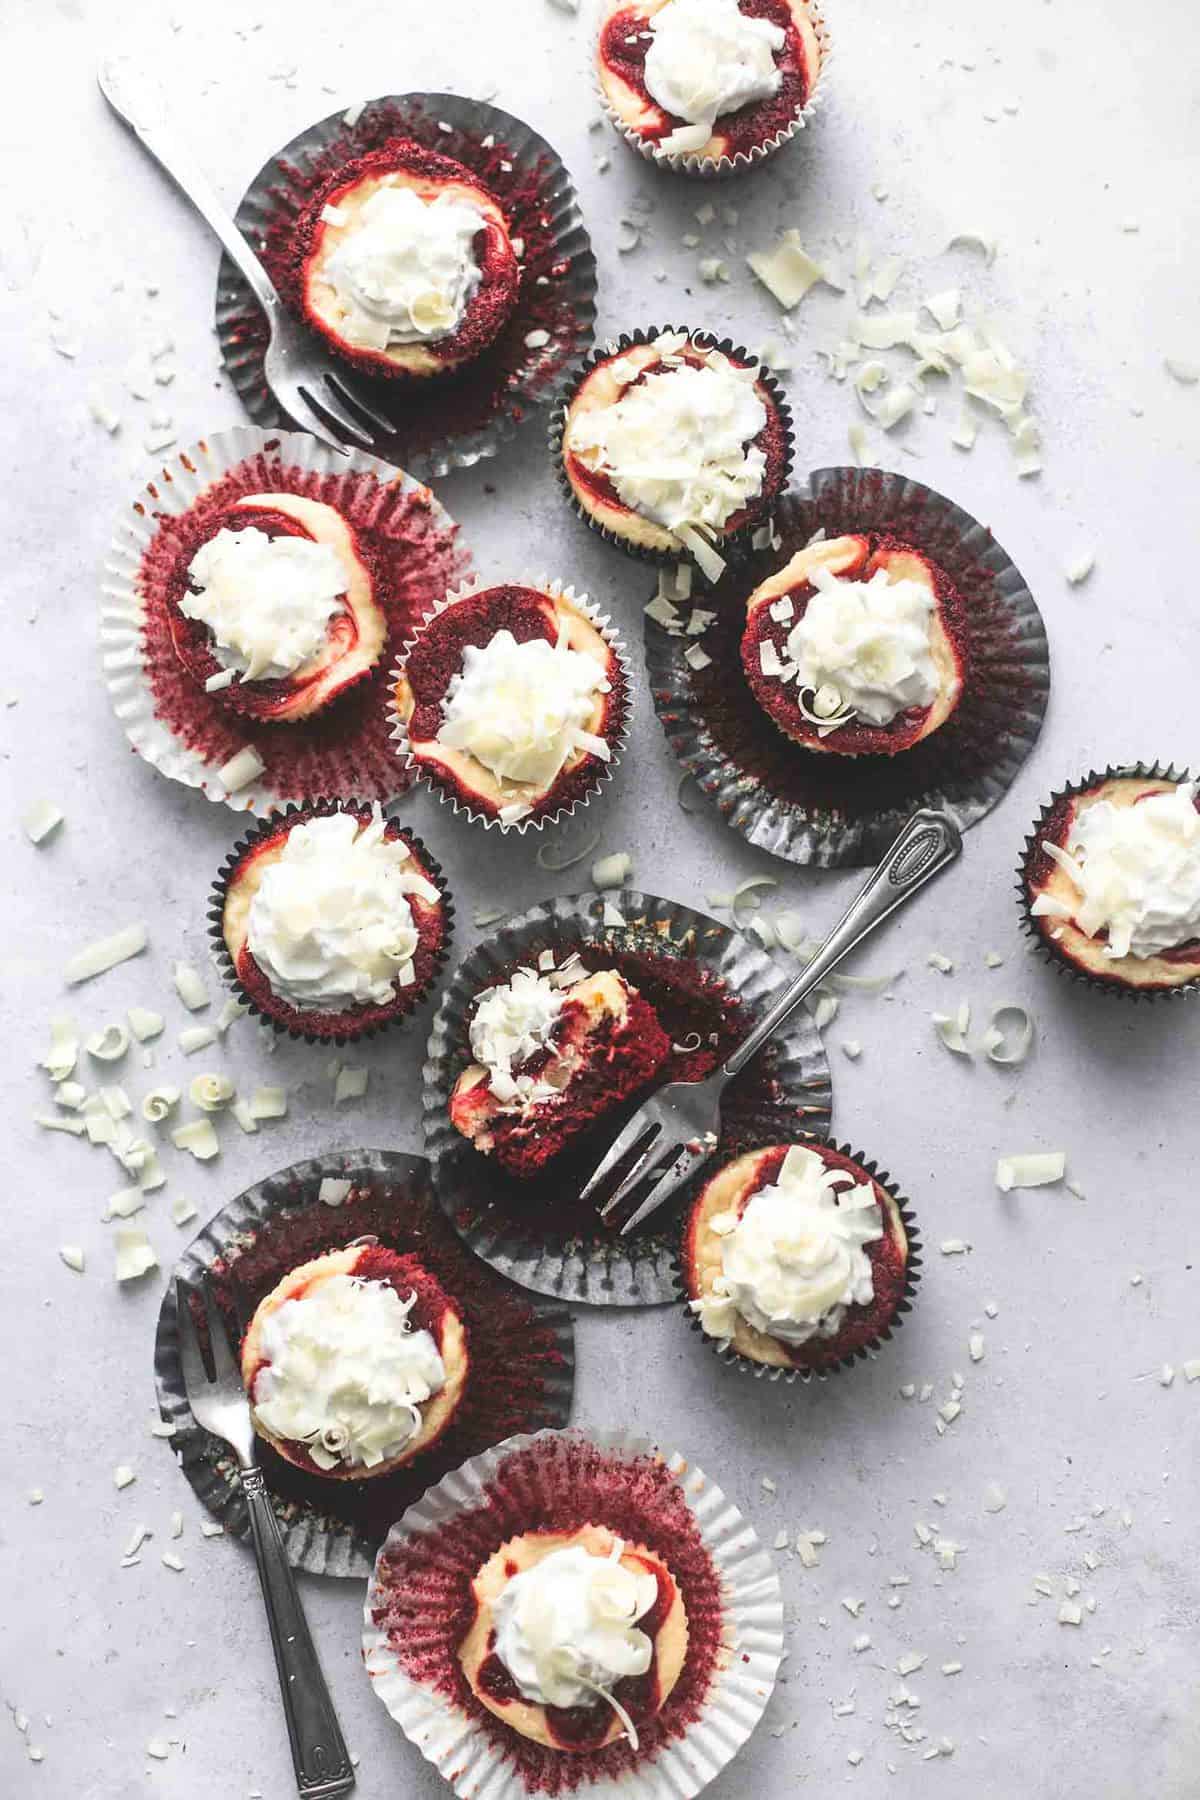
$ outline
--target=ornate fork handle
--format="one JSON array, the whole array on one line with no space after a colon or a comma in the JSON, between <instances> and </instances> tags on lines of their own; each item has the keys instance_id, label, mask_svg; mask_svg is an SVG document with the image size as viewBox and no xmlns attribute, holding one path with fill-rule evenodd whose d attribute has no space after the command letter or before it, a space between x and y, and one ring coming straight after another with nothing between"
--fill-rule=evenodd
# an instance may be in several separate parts
<instances>
[{"instance_id":1,"label":"ornate fork handle","mask_svg":"<svg viewBox=\"0 0 1200 1800\"><path fill-rule=\"evenodd\" d=\"M354 1772L312 1641L261 1470L256 1466L242 1467L241 1476L292 1751L298 1789L302 1800L329 1800L349 1793L355 1785Z\"/></svg>"}]
</instances>

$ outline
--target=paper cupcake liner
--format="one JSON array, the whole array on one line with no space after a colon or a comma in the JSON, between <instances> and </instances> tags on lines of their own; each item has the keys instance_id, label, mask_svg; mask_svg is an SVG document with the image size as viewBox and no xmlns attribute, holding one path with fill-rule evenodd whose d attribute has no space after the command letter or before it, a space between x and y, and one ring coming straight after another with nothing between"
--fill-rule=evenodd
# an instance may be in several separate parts
<instances>
[{"instance_id":1,"label":"paper cupcake liner","mask_svg":"<svg viewBox=\"0 0 1200 1800\"><path fill-rule=\"evenodd\" d=\"M236 221L276 279L288 229L340 151L347 162L397 135L406 135L479 171L514 221L514 235L525 237L524 275L517 309L495 344L460 373L419 380L406 407L395 380L354 370L356 384L366 387L376 410L395 421L395 433L380 446L380 454L427 480L497 455L530 412L553 403L593 339L597 267L571 178L554 149L524 122L494 106L458 95L413 93L374 99L359 109L353 126L342 109L299 133L258 171L236 211ZM263 362L267 339L266 321L234 264L223 255L216 287L216 329L224 366L246 410L257 424L271 429L289 423L264 382ZM531 346L526 338L546 330L549 341Z\"/></svg>"},{"instance_id":2,"label":"paper cupcake liner","mask_svg":"<svg viewBox=\"0 0 1200 1800\"><path fill-rule=\"evenodd\" d=\"M133 749L162 774L242 811L265 817L289 801L324 792L388 802L408 786L392 750L389 733L386 649L368 679L311 721L272 725L233 714L186 673L171 644L163 596L147 586L147 565L166 544L161 533L219 487L232 499L240 493L293 490L337 505L387 563L389 629L396 642L431 599L470 572L470 557L457 543L458 528L427 488L374 457L352 452L342 457L309 435L235 426L176 454L150 479L117 526L103 571L99 630L101 663L112 706ZM228 760L251 743L268 766L260 777L231 792L219 773Z\"/></svg>"},{"instance_id":3,"label":"paper cupcake liner","mask_svg":"<svg viewBox=\"0 0 1200 1800\"><path fill-rule=\"evenodd\" d=\"M176 1263L160 1306L155 1345L155 1380L160 1415L175 1428L168 1442L199 1501L232 1537L248 1540L249 1522L234 1457L225 1444L196 1426L183 1382L178 1331L177 1284L194 1291L211 1271L220 1297L223 1272L259 1249L266 1234L287 1220L310 1240L297 1248L292 1268L325 1248L342 1247L356 1238L355 1225L378 1225L373 1207L395 1209L395 1228L387 1234L398 1248L416 1252L468 1311L469 1349L486 1377L489 1359L523 1375L523 1382L508 1382L503 1392L472 1403L470 1377L461 1412L437 1446L407 1469L361 1482L327 1481L299 1470L259 1441L259 1453L291 1565L314 1574L360 1578L370 1575L376 1550L397 1516L458 1461L518 1431L563 1426L569 1420L574 1386L574 1331L567 1308L530 1300L480 1266L447 1228L433 1197L426 1159L392 1151L356 1149L324 1154L288 1167L250 1187L210 1218ZM335 1209L317 1202L320 1183L326 1177L349 1180L369 1191L364 1211L349 1201ZM263 1272L246 1294L237 1282L230 1302L242 1323L279 1276Z\"/></svg>"},{"instance_id":4,"label":"paper cupcake liner","mask_svg":"<svg viewBox=\"0 0 1200 1800\"><path fill-rule=\"evenodd\" d=\"M398 716L393 698L390 704L393 737L407 777L428 787L455 814L486 829L496 828L501 836L556 825L580 811L607 785L627 747L635 681L628 649L610 615L602 612L588 596L577 593L573 587L540 575L519 577L516 583L561 595L588 617L615 656L621 671L624 697L613 729L608 735L611 752L610 760L596 769L590 786L550 812L536 814L508 823L472 808L434 769L417 762L410 751L407 724ZM479 577L460 585L438 601L409 638L391 672L389 685L392 694L412 652L428 624L456 600L469 593L494 587L499 583Z\"/></svg>"},{"instance_id":5,"label":"paper cupcake liner","mask_svg":"<svg viewBox=\"0 0 1200 1800\"><path fill-rule=\"evenodd\" d=\"M637 985L640 956L657 972L675 967L682 996L693 979L720 983L752 1020L762 1013L787 976L782 966L735 931L682 904L633 891L552 898L501 926L466 957L443 990L430 1036L424 1070L423 1129L439 1198L448 1218L478 1256L524 1288L566 1300L605 1306L667 1305L676 1298L672 1269L678 1226L689 1190L656 1213L641 1230L624 1238L605 1225L591 1207L577 1207L568 1230L552 1228L571 1204L568 1182L577 1193L636 1104L630 1101L532 1180L519 1181L477 1150L449 1123L448 1104L456 1079L469 1061L468 1014L477 994L550 946L562 952L594 946L615 957L632 956L629 978ZM734 1155L745 1139L778 1140L780 1133L825 1132L830 1122L832 1097L829 1067L817 1030L803 1008L727 1091L722 1153ZM603 924L607 904L614 904L627 922L621 929Z\"/></svg>"},{"instance_id":6,"label":"paper cupcake liner","mask_svg":"<svg viewBox=\"0 0 1200 1800\"><path fill-rule=\"evenodd\" d=\"M1049 651L1040 612L1017 567L987 529L945 497L901 475L876 469L817 469L775 507L775 530L783 545L730 572L710 595L719 617L701 639L674 637L648 617L644 625L647 674L656 711L674 753L734 829L752 844L792 863L824 867L865 866L877 861L915 808L929 806L946 812L963 831L985 817L1003 796L1039 737L1050 688ZM953 717L923 742L895 756L844 757L808 752L785 737L754 699L742 671L740 648L747 595L822 529L830 536L861 530L892 533L926 551L956 585L968 612L970 667L966 689ZM713 661L700 673L691 669L682 653L699 642Z\"/></svg>"},{"instance_id":7,"label":"paper cupcake liner","mask_svg":"<svg viewBox=\"0 0 1200 1800\"><path fill-rule=\"evenodd\" d=\"M783 1651L781 1586L772 1561L747 1519L694 1463L629 1433L544 1432L512 1440L467 1462L432 1489L396 1524L377 1562L364 1609L363 1659L375 1692L412 1743L464 1800L523 1800L532 1793L553 1796L579 1791L590 1800L690 1800L717 1778L761 1720L775 1683ZM630 1477L622 1497L621 1531L690 1571L676 1576L695 1613L684 1676L658 1716L642 1725L642 1748L634 1753L623 1739L601 1751L561 1754L522 1738L476 1702L463 1682L451 1693L452 1671L435 1681L432 1652L418 1671L412 1653L398 1652L381 1623L392 1594L392 1568L414 1541L433 1540L439 1589L464 1589L482 1563L504 1539L561 1514L566 1494L571 1512L592 1511L591 1489L628 1467ZM446 1621L438 1659L452 1655L453 1612L439 1608L433 1633Z\"/></svg>"},{"instance_id":8,"label":"paper cupcake liner","mask_svg":"<svg viewBox=\"0 0 1200 1800\"><path fill-rule=\"evenodd\" d=\"M437 984L448 957L453 934L455 908L439 862L432 855L422 839L406 827L400 835L417 855L440 891L444 928L443 942L432 958L432 968L426 981L400 991L408 1004L385 1019L356 1025L349 1021L345 1029L318 1032L305 1030L301 1024L280 1020L260 1006L241 981L224 936L223 916L229 883L251 849L293 818L328 816L350 810L365 821L371 810L360 803L324 798L299 806L293 805L267 819L235 844L222 864L213 885L207 916L212 951L225 981L242 1005L278 1034L311 1043L334 1045L363 1041L407 1022Z\"/></svg>"},{"instance_id":9,"label":"paper cupcake liner","mask_svg":"<svg viewBox=\"0 0 1200 1800\"><path fill-rule=\"evenodd\" d=\"M574 514L601 538L630 557L659 566L693 561L685 546L665 550L632 543L601 523L580 503L566 471L563 443L568 409L583 382L600 363L637 345L651 342L664 333L681 332L704 349L715 349L738 360L757 364L760 378L780 417L785 436L784 464L775 494L754 518L713 542L718 554L734 565L746 553L756 532L772 517L791 475L794 459L794 432L791 408L776 377L762 361L732 339L684 326L669 324L626 332L596 348L585 360L551 416L549 432L550 454L560 490Z\"/></svg>"},{"instance_id":10,"label":"paper cupcake liner","mask_svg":"<svg viewBox=\"0 0 1200 1800\"><path fill-rule=\"evenodd\" d=\"M714 159L703 159L696 153L671 153L664 151L659 143L647 139L625 123L611 105L600 81L593 57L594 86L597 98L611 124L626 144L645 160L670 172L704 180L719 180L747 172L775 154L812 123L828 92L829 68L833 52L829 29L818 0L803 0L820 47L820 59L816 77L804 106L791 121L771 138L753 149Z\"/></svg>"},{"instance_id":11,"label":"paper cupcake liner","mask_svg":"<svg viewBox=\"0 0 1200 1800\"><path fill-rule=\"evenodd\" d=\"M1025 842L1017 869L1016 888L1022 927L1041 960L1061 976L1110 997L1150 1001L1177 998L1200 991L1200 976L1170 987L1136 988L1118 980L1107 980L1075 964L1041 929L1031 911L1032 903L1027 877L1029 866L1039 847L1041 830L1059 803L1109 780L1123 777L1150 780L1162 779L1179 783L1191 779L1188 769L1156 761L1107 766L1103 771L1091 770L1087 775L1056 790L1043 805Z\"/></svg>"},{"instance_id":12,"label":"paper cupcake liner","mask_svg":"<svg viewBox=\"0 0 1200 1800\"><path fill-rule=\"evenodd\" d=\"M882 1343L890 1340L911 1310L921 1277L922 1247L917 1223L909 1201L902 1196L889 1175L855 1148L811 1133L817 1143L828 1143L833 1150L857 1163L893 1199L905 1228L908 1245L905 1286L895 1311L874 1339L820 1368L784 1367L764 1364L735 1350L731 1343L721 1341L704 1332L699 1317L689 1308L692 1297L683 1267L682 1252L677 1253L674 1266L676 1294L689 1327L699 1336L718 1360L760 1380L781 1381L786 1385L807 1384L853 1367L861 1361L875 1358Z\"/></svg>"}]
</instances>

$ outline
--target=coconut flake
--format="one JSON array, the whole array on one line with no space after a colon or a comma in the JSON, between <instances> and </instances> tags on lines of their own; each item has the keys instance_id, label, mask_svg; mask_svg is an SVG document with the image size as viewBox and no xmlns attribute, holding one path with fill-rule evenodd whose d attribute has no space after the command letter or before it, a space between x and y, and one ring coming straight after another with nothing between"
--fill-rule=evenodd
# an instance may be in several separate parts
<instances>
[{"instance_id":1,"label":"coconut flake","mask_svg":"<svg viewBox=\"0 0 1200 1800\"><path fill-rule=\"evenodd\" d=\"M1066 1156L1064 1151L1044 1153L1021 1153L1002 1156L997 1161L995 1178L997 1187L1004 1192L1056 1183L1062 1180L1065 1172Z\"/></svg>"},{"instance_id":2,"label":"coconut flake","mask_svg":"<svg viewBox=\"0 0 1200 1800\"><path fill-rule=\"evenodd\" d=\"M618 888L624 885L632 871L633 863L632 855L627 852L619 852L600 859L593 864L591 874L593 887L599 891Z\"/></svg>"},{"instance_id":3,"label":"coconut flake","mask_svg":"<svg viewBox=\"0 0 1200 1800\"><path fill-rule=\"evenodd\" d=\"M158 1267L158 1259L144 1231L136 1226L119 1227L115 1234L115 1278L119 1283L135 1280Z\"/></svg>"},{"instance_id":4,"label":"coconut flake","mask_svg":"<svg viewBox=\"0 0 1200 1800\"><path fill-rule=\"evenodd\" d=\"M102 939L94 941L69 960L64 971L64 980L68 986L76 985L100 975L122 962L130 959L145 950L148 940L146 926L139 922Z\"/></svg>"},{"instance_id":5,"label":"coconut flake","mask_svg":"<svg viewBox=\"0 0 1200 1800\"><path fill-rule=\"evenodd\" d=\"M266 765L256 748L248 744L238 751L217 770L217 778L224 786L227 793L237 792L257 779L265 772Z\"/></svg>"},{"instance_id":6,"label":"coconut flake","mask_svg":"<svg viewBox=\"0 0 1200 1800\"><path fill-rule=\"evenodd\" d=\"M202 1118L188 1122L172 1131L172 1140L176 1148L187 1151L199 1161L209 1161L219 1153L220 1145L215 1129L209 1119Z\"/></svg>"}]
</instances>

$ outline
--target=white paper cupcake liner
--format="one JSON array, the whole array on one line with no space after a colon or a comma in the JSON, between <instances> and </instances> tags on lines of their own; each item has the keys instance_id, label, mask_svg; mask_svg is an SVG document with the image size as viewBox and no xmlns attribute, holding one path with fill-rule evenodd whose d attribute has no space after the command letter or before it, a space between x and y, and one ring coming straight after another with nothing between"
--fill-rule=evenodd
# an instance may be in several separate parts
<instances>
[{"instance_id":1,"label":"white paper cupcake liner","mask_svg":"<svg viewBox=\"0 0 1200 1800\"><path fill-rule=\"evenodd\" d=\"M475 809L412 755L407 726L395 709L394 688L413 650L429 623L457 599L507 583L477 577L454 588L436 603L404 645L390 675L392 735L407 774L431 790L453 813L485 828L518 835L559 823L579 812L606 787L627 748L635 684L632 664L625 644L609 614L601 612L589 596L543 574L515 576L511 584L547 592L567 600L591 621L617 659L623 681L624 699L614 728L608 736L611 758L596 768L589 786L552 812L508 822Z\"/></svg>"},{"instance_id":2,"label":"white paper cupcake liner","mask_svg":"<svg viewBox=\"0 0 1200 1800\"><path fill-rule=\"evenodd\" d=\"M470 570L470 557L456 545L457 526L426 487L382 460L356 451L341 456L308 434L240 426L216 433L179 452L152 474L119 521L103 569L99 623L101 666L113 709L134 751L169 779L199 790L212 800L263 817L315 794L389 802L408 786L390 745L387 712L386 660L372 675L379 714L378 744L370 746L369 767L350 766L324 720L337 720L336 707L313 722L268 725L230 713L197 685L193 702L217 748L205 747L194 732L178 729L162 717L153 687L145 637L149 605L140 579L143 562L157 535L159 518L182 516L218 482L258 455L310 477L335 477L350 488L368 476L380 485L372 505L380 517L391 501L419 500L436 530L445 535L446 573L455 580ZM230 791L219 774L229 757L253 744L268 766L260 776ZM281 768L297 764L286 780L271 772L271 746L279 746Z\"/></svg>"},{"instance_id":3,"label":"white paper cupcake liner","mask_svg":"<svg viewBox=\"0 0 1200 1800\"><path fill-rule=\"evenodd\" d=\"M683 1495L720 1583L723 1630L717 1665L697 1718L653 1754L614 1775L601 1771L589 1780L586 1752L570 1755L570 1779L562 1787L593 1800L692 1800L718 1777L760 1721L774 1687L783 1652L781 1589L773 1563L748 1521L701 1469L678 1453L661 1453L649 1440L621 1431L589 1434L589 1441L612 1458L633 1463L649 1454L662 1462ZM468 1461L432 1488L397 1522L377 1561L364 1608L363 1659L375 1692L409 1739L463 1800L522 1800L536 1790L498 1746L497 1738L453 1699L418 1680L403 1667L386 1634L375 1625L374 1614L385 1591L387 1549L488 1505L488 1488L512 1458L533 1446L582 1441L574 1432L543 1432L516 1438ZM539 1524L531 1483L530 1526Z\"/></svg>"},{"instance_id":4,"label":"white paper cupcake liner","mask_svg":"<svg viewBox=\"0 0 1200 1800\"><path fill-rule=\"evenodd\" d=\"M820 47L819 67L804 106L794 118L773 137L750 151L713 159L702 158L698 153L673 153L663 150L660 143L647 139L625 123L611 105L600 81L593 47L593 84L597 98L611 124L626 144L645 160L674 173L702 180L720 180L752 170L787 145L812 123L827 97L833 48L829 29L819 0L803 0ZM609 11L605 8L600 23L601 29Z\"/></svg>"}]
</instances>

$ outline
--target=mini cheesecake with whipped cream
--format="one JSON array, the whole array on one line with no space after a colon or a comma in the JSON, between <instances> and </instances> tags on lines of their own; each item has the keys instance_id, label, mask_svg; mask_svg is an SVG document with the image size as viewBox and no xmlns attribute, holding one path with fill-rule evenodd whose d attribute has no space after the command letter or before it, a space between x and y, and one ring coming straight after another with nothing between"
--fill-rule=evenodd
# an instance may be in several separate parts
<instances>
[{"instance_id":1,"label":"mini cheesecake with whipped cream","mask_svg":"<svg viewBox=\"0 0 1200 1800\"><path fill-rule=\"evenodd\" d=\"M628 709L625 675L616 651L574 595L557 587L508 584L454 594L424 624L408 649L394 689L396 713L410 762L434 787L475 814L506 826L542 821L590 793L609 772Z\"/></svg>"},{"instance_id":2,"label":"mini cheesecake with whipped cream","mask_svg":"<svg viewBox=\"0 0 1200 1800\"><path fill-rule=\"evenodd\" d=\"M785 139L809 102L821 71L822 47L806 0L608 0L596 48L596 71L601 92L620 131L645 153L672 158L686 157L701 166L759 156Z\"/></svg>"},{"instance_id":3,"label":"mini cheesecake with whipped cream","mask_svg":"<svg viewBox=\"0 0 1200 1800\"><path fill-rule=\"evenodd\" d=\"M720 1347L761 1366L817 1372L829 1368L878 1341L894 1320L908 1282L909 1240L899 1202L881 1182L846 1153L827 1143L756 1148L725 1165L705 1183L691 1208L683 1239L682 1270L689 1305L704 1333Z\"/></svg>"},{"instance_id":4,"label":"mini cheesecake with whipped cream","mask_svg":"<svg viewBox=\"0 0 1200 1800\"><path fill-rule=\"evenodd\" d=\"M256 1308L241 1349L242 1374L256 1432L285 1459L308 1472L336 1480L360 1480L390 1474L433 1446L454 1420L465 1391L469 1365L467 1329L453 1302L413 1254L401 1255L372 1241L325 1253L289 1272Z\"/></svg>"},{"instance_id":5,"label":"mini cheesecake with whipped cream","mask_svg":"<svg viewBox=\"0 0 1200 1800\"><path fill-rule=\"evenodd\" d=\"M648 1085L671 1054L671 1042L648 1001L615 970L587 971L576 954L555 968L553 953L546 951L536 968L517 968L508 980L478 994L468 1026L472 1060L456 1080L449 1102L450 1122L476 1149L519 1178L534 1175L613 1108Z\"/></svg>"},{"instance_id":6,"label":"mini cheesecake with whipped cream","mask_svg":"<svg viewBox=\"0 0 1200 1800\"><path fill-rule=\"evenodd\" d=\"M375 807L319 802L270 821L236 853L224 872L214 928L227 953L242 992L253 1008L278 1028L314 1039L341 1041L373 1032L411 1012L424 996L444 957L450 927L448 903L435 866L419 842Z\"/></svg>"},{"instance_id":7,"label":"mini cheesecake with whipped cream","mask_svg":"<svg viewBox=\"0 0 1200 1800\"><path fill-rule=\"evenodd\" d=\"M761 364L746 354L719 348L708 334L668 330L608 353L593 361L565 408L561 436L562 471L584 519L625 545L662 559L692 555L706 567L705 551L719 553L722 544L766 515L785 481L791 457L788 424Z\"/></svg>"},{"instance_id":8,"label":"mini cheesecake with whipped cream","mask_svg":"<svg viewBox=\"0 0 1200 1800\"><path fill-rule=\"evenodd\" d=\"M1105 987L1150 993L1180 988L1200 980L1200 782L1132 773L1114 773L1059 796L1043 816L1027 845L1023 873L1029 915L1048 952Z\"/></svg>"},{"instance_id":9,"label":"mini cheesecake with whipped cream","mask_svg":"<svg viewBox=\"0 0 1200 1800\"><path fill-rule=\"evenodd\" d=\"M485 184L464 165L407 139L396 139L344 165L319 188L298 220L293 257L284 291L309 323L341 356L377 374L415 378L436 376L468 364L495 340L514 310L520 286L520 267L503 208Z\"/></svg>"},{"instance_id":10,"label":"mini cheesecake with whipped cream","mask_svg":"<svg viewBox=\"0 0 1200 1800\"><path fill-rule=\"evenodd\" d=\"M741 646L743 669L755 699L783 734L810 751L851 756L898 754L929 737L951 718L964 690L968 664L962 600L942 570L911 545L870 532L820 540L805 547L749 594Z\"/></svg>"},{"instance_id":11,"label":"mini cheesecake with whipped cream","mask_svg":"<svg viewBox=\"0 0 1200 1800\"><path fill-rule=\"evenodd\" d=\"M602 1525L588 1523L572 1531L532 1530L504 1542L483 1564L471 1583L472 1616L457 1651L463 1672L476 1699L512 1729L556 1752L594 1751L624 1736L636 1750L639 1727L660 1711L683 1671L688 1649L688 1619L680 1591L664 1559L643 1545L629 1543Z\"/></svg>"},{"instance_id":12,"label":"mini cheesecake with whipped cream","mask_svg":"<svg viewBox=\"0 0 1200 1800\"><path fill-rule=\"evenodd\" d=\"M176 571L167 600L171 640L179 660L198 684L228 709L267 722L296 723L313 717L367 678L379 660L387 639L387 619L379 598L374 563L353 528L334 506L291 492L273 492L243 496L211 520L211 532Z\"/></svg>"}]
</instances>

